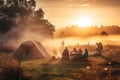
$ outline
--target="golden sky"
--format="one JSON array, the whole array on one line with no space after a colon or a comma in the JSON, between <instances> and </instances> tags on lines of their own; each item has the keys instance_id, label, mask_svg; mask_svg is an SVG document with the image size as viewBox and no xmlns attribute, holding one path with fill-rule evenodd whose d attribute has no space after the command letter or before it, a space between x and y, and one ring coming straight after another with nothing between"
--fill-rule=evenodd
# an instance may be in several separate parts
<instances>
[{"instance_id":1,"label":"golden sky","mask_svg":"<svg viewBox=\"0 0 120 80\"><path fill-rule=\"evenodd\" d=\"M92 21L92 25L120 25L120 0L37 0L37 7L39 7L43 8L43 9L45 13L45 18L49 19L50 22L54 25L58 27L62 27L71 25L73 24L82 17L84 17L88 18Z\"/></svg>"}]
</instances>

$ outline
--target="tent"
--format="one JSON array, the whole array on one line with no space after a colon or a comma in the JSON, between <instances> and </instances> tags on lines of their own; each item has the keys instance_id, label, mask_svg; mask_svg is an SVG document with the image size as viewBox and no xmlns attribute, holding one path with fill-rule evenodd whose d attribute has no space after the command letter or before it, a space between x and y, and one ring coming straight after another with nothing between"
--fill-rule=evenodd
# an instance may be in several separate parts
<instances>
[{"instance_id":1,"label":"tent","mask_svg":"<svg viewBox=\"0 0 120 80\"><path fill-rule=\"evenodd\" d=\"M26 41L22 43L16 51L14 55L15 58L18 59L41 59L45 58L50 57L50 56L46 50L40 42L36 41Z\"/></svg>"}]
</instances>

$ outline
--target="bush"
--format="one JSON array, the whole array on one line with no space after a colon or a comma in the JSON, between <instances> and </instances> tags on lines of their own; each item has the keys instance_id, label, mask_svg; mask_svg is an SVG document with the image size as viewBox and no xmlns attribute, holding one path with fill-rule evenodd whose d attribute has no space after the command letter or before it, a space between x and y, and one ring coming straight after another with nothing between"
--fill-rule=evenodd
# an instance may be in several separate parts
<instances>
[{"instance_id":1,"label":"bush","mask_svg":"<svg viewBox=\"0 0 120 80\"><path fill-rule=\"evenodd\" d=\"M32 76L31 75L27 75L23 69L21 68L16 60L12 59L12 60L6 62L2 67L2 72L3 80L32 80Z\"/></svg>"}]
</instances>

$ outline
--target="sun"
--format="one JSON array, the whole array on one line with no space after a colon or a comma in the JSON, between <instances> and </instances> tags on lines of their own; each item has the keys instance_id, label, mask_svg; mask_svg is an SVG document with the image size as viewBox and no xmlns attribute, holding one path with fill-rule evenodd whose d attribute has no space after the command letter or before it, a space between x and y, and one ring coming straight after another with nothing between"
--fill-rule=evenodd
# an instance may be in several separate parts
<instances>
[{"instance_id":1,"label":"sun","mask_svg":"<svg viewBox=\"0 0 120 80\"><path fill-rule=\"evenodd\" d=\"M90 18L84 17L82 17L76 21L76 24L81 27L87 27L92 25L92 20Z\"/></svg>"}]
</instances>

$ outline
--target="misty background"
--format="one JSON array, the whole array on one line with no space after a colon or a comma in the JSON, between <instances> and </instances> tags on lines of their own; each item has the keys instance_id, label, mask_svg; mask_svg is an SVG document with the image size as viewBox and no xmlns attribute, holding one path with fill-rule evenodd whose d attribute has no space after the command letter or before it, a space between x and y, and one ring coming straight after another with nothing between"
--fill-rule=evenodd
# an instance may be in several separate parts
<instances>
[{"instance_id":1,"label":"misty background","mask_svg":"<svg viewBox=\"0 0 120 80\"><path fill-rule=\"evenodd\" d=\"M45 13L44 10L44 6L43 9L39 7L40 1L31 0L25 1L27 0L1 0L0 3L0 45L5 49L9 49L13 48L14 50L24 41L32 40L36 40L42 43L49 52L54 54L58 53L56 52L57 50L60 54L63 49L61 44L64 40L65 45L63 46L78 45L85 45L89 43L91 45L95 45L97 41L98 42L102 42L105 44L119 45L120 43L119 41L120 27L116 25L110 26L102 26L100 27L94 26L83 28L78 27L80 26L75 25L58 28L55 27L44 15L49 13ZM46 12L46 8L49 4L50 6L51 9L51 5L50 3L54 3L58 4L58 2L63 3L64 1L60 1L52 0L53 1L44 0L48 3L46 3L43 1L41 1L41 4L43 7L42 3L45 3L47 6L46 5L45 10ZM56 18L60 15L52 15ZM50 15L52 11L53 10L50 9ZM115 6L113 5L105 5L108 6ZM54 9L55 8L55 4L53 4ZM66 3L70 2L69 1L65 1ZM84 2L88 1L86 0L87 1L82 1ZM80 4L82 4L81 2ZM58 22L60 22L59 20Z\"/></svg>"}]
</instances>

